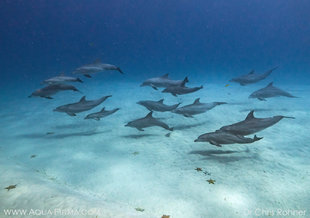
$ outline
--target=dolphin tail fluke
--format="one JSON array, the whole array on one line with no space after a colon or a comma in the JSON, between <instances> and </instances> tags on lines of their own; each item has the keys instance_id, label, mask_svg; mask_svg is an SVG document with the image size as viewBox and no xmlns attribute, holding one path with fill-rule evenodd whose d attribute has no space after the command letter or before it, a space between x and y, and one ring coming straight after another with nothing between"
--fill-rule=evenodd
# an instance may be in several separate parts
<instances>
[{"instance_id":1,"label":"dolphin tail fluke","mask_svg":"<svg viewBox=\"0 0 310 218\"><path fill-rule=\"evenodd\" d=\"M79 78L77 78L77 81L81 83L83 83L83 81Z\"/></svg>"},{"instance_id":2,"label":"dolphin tail fluke","mask_svg":"<svg viewBox=\"0 0 310 218\"><path fill-rule=\"evenodd\" d=\"M167 129L170 131L173 131L175 129L172 127Z\"/></svg>"},{"instance_id":3,"label":"dolphin tail fluke","mask_svg":"<svg viewBox=\"0 0 310 218\"><path fill-rule=\"evenodd\" d=\"M253 140L255 141L259 141L260 140L264 138L262 137L258 137L255 135Z\"/></svg>"},{"instance_id":4,"label":"dolphin tail fluke","mask_svg":"<svg viewBox=\"0 0 310 218\"><path fill-rule=\"evenodd\" d=\"M117 66L117 70L122 74L124 74L122 70L118 67Z\"/></svg>"},{"instance_id":5,"label":"dolphin tail fluke","mask_svg":"<svg viewBox=\"0 0 310 218\"><path fill-rule=\"evenodd\" d=\"M202 84L199 88L199 89L203 89L203 85Z\"/></svg>"}]
</instances>

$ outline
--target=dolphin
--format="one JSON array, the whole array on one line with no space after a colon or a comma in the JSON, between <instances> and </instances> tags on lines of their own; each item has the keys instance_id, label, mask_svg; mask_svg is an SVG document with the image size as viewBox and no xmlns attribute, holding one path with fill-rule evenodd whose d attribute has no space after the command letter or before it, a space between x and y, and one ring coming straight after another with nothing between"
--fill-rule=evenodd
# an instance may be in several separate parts
<instances>
[{"instance_id":1,"label":"dolphin","mask_svg":"<svg viewBox=\"0 0 310 218\"><path fill-rule=\"evenodd\" d=\"M193 115L200 114L212 109L218 105L227 104L226 102L218 102L206 103L202 103L200 102L200 98L197 98L192 104L186 105L182 107L177 108L171 112L175 113L180 114L186 117L193 117Z\"/></svg>"},{"instance_id":2,"label":"dolphin","mask_svg":"<svg viewBox=\"0 0 310 218\"><path fill-rule=\"evenodd\" d=\"M42 82L44 84L53 84L57 83L70 82L78 82L83 83L83 81L79 78L72 77L63 75L62 73L61 75L57 76L47 79Z\"/></svg>"},{"instance_id":3,"label":"dolphin","mask_svg":"<svg viewBox=\"0 0 310 218\"><path fill-rule=\"evenodd\" d=\"M91 100L87 101L85 96L82 97L79 102L68 104L60 106L53 110L54 111L58 112L62 112L66 113L71 116L76 116L76 113L78 113L90 110L103 102L108 98L112 96L110 95L106 96L105 96L96 100Z\"/></svg>"},{"instance_id":4,"label":"dolphin","mask_svg":"<svg viewBox=\"0 0 310 218\"><path fill-rule=\"evenodd\" d=\"M130 122L125 125L127 127L132 127L137 129L140 131L144 131L143 128L151 127L154 126L158 126L170 131L173 131L173 128L169 128L169 126L163 122L160 121L152 116L152 112L153 113L151 110L145 117L138 119L134 120Z\"/></svg>"},{"instance_id":5,"label":"dolphin","mask_svg":"<svg viewBox=\"0 0 310 218\"><path fill-rule=\"evenodd\" d=\"M263 130L275 124L284 118L288 118L295 119L294 117L282 116L280 116L282 115L265 118L258 118L254 117L254 110L253 110L247 115L246 119L240 122L225 126L221 127L220 130L223 131L238 135L249 135Z\"/></svg>"},{"instance_id":6,"label":"dolphin","mask_svg":"<svg viewBox=\"0 0 310 218\"><path fill-rule=\"evenodd\" d=\"M169 79L169 74L165 74L162 76L148 79L141 84L140 87L147 86L151 86L153 89L158 90L158 88L166 88L170 86L176 86L181 85L183 81L188 82L188 78L186 76L184 80L173 80Z\"/></svg>"},{"instance_id":7,"label":"dolphin","mask_svg":"<svg viewBox=\"0 0 310 218\"><path fill-rule=\"evenodd\" d=\"M112 110L105 110L105 107L103 107L101 111L94 113L89 114L83 119L93 119L98 121L102 118L106 117L118 111L119 109L120 108L116 108Z\"/></svg>"},{"instance_id":8,"label":"dolphin","mask_svg":"<svg viewBox=\"0 0 310 218\"><path fill-rule=\"evenodd\" d=\"M93 62L93 63L85 65L82 66L78 68L73 71L73 74L82 74L86 77L91 78L91 76L90 74L99 72L107 70L114 70L119 71L122 75L123 73L123 71L118 67L114 65L102 63L99 59L98 59Z\"/></svg>"},{"instance_id":9,"label":"dolphin","mask_svg":"<svg viewBox=\"0 0 310 218\"><path fill-rule=\"evenodd\" d=\"M180 104L180 103L172 105L166 105L163 103L164 99L162 99L158 101L150 101L148 100L144 101L140 101L136 103L140 105L141 105L147 108L148 110L153 111L157 111L162 112L171 111L177 108Z\"/></svg>"},{"instance_id":10,"label":"dolphin","mask_svg":"<svg viewBox=\"0 0 310 218\"><path fill-rule=\"evenodd\" d=\"M273 71L277 69L279 67L274 67L276 68L273 68L264 73L260 74L257 74L253 71L255 70L250 71L248 74L237 77L230 80L230 82L234 82L238 83L243 86L250 84L256 83L262 80L263 80L270 75Z\"/></svg>"},{"instance_id":11,"label":"dolphin","mask_svg":"<svg viewBox=\"0 0 310 218\"><path fill-rule=\"evenodd\" d=\"M34 92L29 96L27 97L31 97L35 96L50 99L54 99L50 96L52 96L59 92L59 91L63 91L70 90L80 92L77 88L71 85L59 83L54 83L56 84L51 84L43 88L39 89Z\"/></svg>"},{"instance_id":12,"label":"dolphin","mask_svg":"<svg viewBox=\"0 0 310 218\"><path fill-rule=\"evenodd\" d=\"M262 137L257 137L255 134L254 138L248 138L241 135L236 135L228 132L220 131L216 130L218 131L203 134L198 137L194 142L208 142L213 145L220 147L222 147L222 144L248 144L262 139Z\"/></svg>"},{"instance_id":13,"label":"dolphin","mask_svg":"<svg viewBox=\"0 0 310 218\"><path fill-rule=\"evenodd\" d=\"M166 93L170 93L174 96L177 97L177 95L181 95L191 93L199 90L203 88L203 86L191 88L185 86L186 80L186 78L180 85L176 86L170 86L166 88L161 92Z\"/></svg>"},{"instance_id":14,"label":"dolphin","mask_svg":"<svg viewBox=\"0 0 310 218\"><path fill-rule=\"evenodd\" d=\"M256 98L260 100L261 101L266 101L266 98L268 98L282 96L293 98L297 98L297 97L292 95L289 93L278 88L274 86L273 87L273 82L272 82L267 85L267 86L252 93L249 97L250 98Z\"/></svg>"}]
</instances>

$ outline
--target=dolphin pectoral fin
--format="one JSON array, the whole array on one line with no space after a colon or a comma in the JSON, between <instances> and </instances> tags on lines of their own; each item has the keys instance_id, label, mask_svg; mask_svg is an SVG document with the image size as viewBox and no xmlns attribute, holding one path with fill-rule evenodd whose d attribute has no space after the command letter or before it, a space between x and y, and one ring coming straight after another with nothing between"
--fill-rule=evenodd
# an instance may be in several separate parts
<instances>
[{"instance_id":1,"label":"dolphin pectoral fin","mask_svg":"<svg viewBox=\"0 0 310 218\"><path fill-rule=\"evenodd\" d=\"M88 74L84 74L84 76L88 78L93 78Z\"/></svg>"},{"instance_id":2,"label":"dolphin pectoral fin","mask_svg":"<svg viewBox=\"0 0 310 218\"><path fill-rule=\"evenodd\" d=\"M141 128L136 128L140 131L145 131Z\"/></svg>"},{"instance_id":3,"label":"dolphin pectoral fin","mask_svg":"<svg viewBox=\"0 0 310 218\"><path fill-rule=\"evenodd\" d=\"M154 90L158 90L158 88L152 85L151 86Z\"/></svg>"},{"instance_id":4,"label":"dolphin pectoral fin","mask_svg":"<svg viewBox=\"0 0 310 218\"><path fill-rule=\"evenodd\" d=\"M76 116L76 114L71 112L65 112L70 116Z\"/></svg>"},{"instance_id":5,"label":"dolphin pectoral fin","mask_svg":"<svg viewBox=\"0 0 310 218\"><path fill-rule=\"evenodd\" d=\"M193 116L188 114L183 114L183 116L189 118L193 118Z\"/></svg>"},{"instance_id":6,"label":"dolphin pectoral fin","mask_svg":"<svg viewBox=\"0 0 310 218\"><path fill-rule=\"evenodd\" d=\"M209 143L218 147L222 147L222 145L220 145L220 144L216 142L211 140Z\"/></svg>"},{"instance_id":7,"label":"dolphin pectoral fin","mask_svg":"<svg viewBox=\"0 0 310 218\"><path fill-rule=\"evenodd\" d=\"M170 93L174 96L176 97L178 96L174 93Z\"/></svg>"},{"instance_id":8,"label":"dolphin pectoral fin","mask_svg":"<svg viewBox=\"0 0 310 218\"><path fill-rule=\"evenodd\" d=\"M258 98L258 100L262 101L266 101L266 99L264 98Z\"/></svg>"},{"instance_id":9,"label":"dolphin pectoral fin","mask_svg":"<svg viewBox=\"0 0 310 218\"><path fill-rule=\"evenodd\" d=\"M44 98L49 99L54 99L52 97L48 96L44 96Z\"/></svg>"}]
</instances>

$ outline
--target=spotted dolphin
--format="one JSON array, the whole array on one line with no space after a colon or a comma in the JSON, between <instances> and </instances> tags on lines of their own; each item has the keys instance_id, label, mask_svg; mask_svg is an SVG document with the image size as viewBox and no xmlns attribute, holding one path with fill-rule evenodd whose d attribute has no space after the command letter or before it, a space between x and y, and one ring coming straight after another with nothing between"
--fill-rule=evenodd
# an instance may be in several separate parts
<instances>
[{"instance_id":1,"label":"spotted dolphin","mask_svg":"<svg viewBox=\"0 0 310 218\"><path fill-rule=\"evenodd\" d=\"M119 108L116 108L112 110L106 110L104 106L101 111L93 113L87 115L84 119L93 119L99 121L100 119L108 116L111 115L119 110Z\"/></svg>"},{"instance_id":2,"label":"spotted dolphin","mask_svg":"<svg viewBox=\"0 0 310 218\"><path fill-rule=\"evenodd\" d=\"M145 117L138 119L134 120L130 122L125 125L127 127L132 127L137 129L140 131L144 131L143 128L151 127L154 126L158 126L170 131L173 131L173 128L171 128L165 123L161 121L160 121L152 116L152 112L153 113L151 110Z\"/></svg>"},{"instance_id":3,"label":"spotted dolphin","mask_svg":"<svg viewBox=\"0 0 310 218\"><path fill-rule=\"evenodd\" d=\"M183 81L188 82L188 78L186 76L184 80L173 80L169 78L169 74L164 74L163 76L157 77L152 78L148 79L141 84L140 87L147 86L149 86L156 90L158 90L158 88L166 88L170 86L177 86L181 85Z\"/></svg>"},{"instance_id":4,"label":"spotted dolphin","mask_svg":"<svg viewBox=\"0 0 310 218\"><path fill-rule=\"evenodd\" d=\"M123 71L117 66L109 64L102 63L98 58L97 60L90 64L84 65L78 68L73 71L73 74L81 74L85 76L86 77L91 78L91 74L108 70L114 70L119 71L122 75L123 73Z\"/></svg>"},{"instance_id":5,"label":"spotted dolphin","mask_svg":"<svg viewBox=\"0 0 310 218\"><path fill-rule=\"evenodd\" d=\"M54 99L50 96L52 96L59 92L59 91L63 91L70 90L80 92L77 88L71 85L59 83L54 83L56 84L51 84L46 86L46 87L39 89L34 92L29 96L27 97L33 97L33 96L45 98L50 99Z\"/></svg>"},{"instance_id":6,"label":"spotted dolphin","mask_svg":"<svg viewBox=\"0 0 310 218\"><path fill-rule=\"evenodd\" d=\"M234 82L238 83L243 86L250 84L256 83L262 80L263 80L270 75L273 71L277 69L277 67L276 67L274 68L273 68L264 73L260 74L257 74L253 71L255 70L250 71L248 74L235 78L231 79L230 82Z\"/></svg>"},{"instance_id":7,"label":"spotted dolphin","mask_svg":"<svg viewBox=\"0 0 310 218\"><path fill-rule=\"evenodd\" d=\"M276 97L283 96L293 98L297 98L297 97L292 95L289 93L274 86L273 87L273 82L272 82L267 85L267 86L252 93L249 97L250 98L256 98L260 100L261 101L266 101L266 98Z\"/></svg>"},{"instance_id":8,"label":"spotted dolphin","mask_svg":"<svg viewBox=\"0 0 310 218\"><path fill-rule=\"evenodd\" d=\"M96 100L86 100L86 97L84 96L81 98L79 102L68 104L57 107L57 108L53 110L57 112L62 112L66 113L71 116L76 116L76 113L78 113L90 110L95 107L99 105L103 102L108 98L112 96L110 95L107 96L105 96Z\"/></svg>"},{"instance_id":9,"label":"spotted dolphin","mask_svg":"<svg viewBox=\"0 0 310 218\"><path fill-rule=\"evenodd\" d=\"M167 105L163 103L164 101L164 99L162 99L158 101L149 101L151 100L141 101L137 102L137 104L141 105L147 108L148 110L153 111L157 111L162 112L171 111L177 108L180 104L180 103L172 105Z\"/></svg>"},{"instance_id":10,"label":"spotted dolphin","mask_svg":"<svg viewBox=\"0 0 310 218\"><path fill-rule=\"evenodd\" d=\"M161 92L166 93L170 93L174 96L177 97L177 95L180 95L192 93L197 91L203 88L203 86L190 88L185 86L186 80L183 80L183 81L180 85L176 86L170 86L166 88Z\"/></svg>"},{"instance_id":11,"label":"spotted dolphin","mask_svg":"<svg viewBox=\"0 0 310 218\"><path fill-rule=\"evenodd\" d=\"M198 137L194 142L208 142L213 145L220 147L222 147L222 144L247 144L255 142L262 139L262 137L257 137L256 135L252 138L248 138L241 135L237 135L227 132L216 130L218 131L203 134Z\"/></svg>"},{"instance_id":12,"label":"spotted dolphin","mask_svg":"<svg viewBox=\"0 0 310 218\"><path fill-rule=\"evenodd\" d=\"M197 98L192 104L186 105L182 107L177 108L171 112L175 113L180 114L186 117L193 117L193 115L200 114L212 109L218 105L227 104L226 102L218 102L206 103L202 103L200 102L200 98Z\"/></svg>"},{"instance_id":13,"label":"spotted dolphin","mask_svg":"<svg viewBox=\"0 0 310 218\"><path fill-rule=\"evenodd\" d=\"M258 118L254 117L254 110L252 110L247 116L245 120L229 125L221 127L220 130L223 131L238 135L249 135L263 130L277 123L284 118L288 118L295 119L294 117L282 116L280 116L282 115L265 118Z\"/></svg>"},{"instance_id":14,"label":"spotted dolphin","mask_svg":"<svg viewBox=\"0 0 310 218\"><path fill-rule=\"evenodd\" d=\"M74 77L66 76L62 74L58 76L57 76L47 79L42 82L44 84L53 84L57 83L70 82L78 82L83 83L83 81L79 78Z\"/></svg>"}]
</instances>

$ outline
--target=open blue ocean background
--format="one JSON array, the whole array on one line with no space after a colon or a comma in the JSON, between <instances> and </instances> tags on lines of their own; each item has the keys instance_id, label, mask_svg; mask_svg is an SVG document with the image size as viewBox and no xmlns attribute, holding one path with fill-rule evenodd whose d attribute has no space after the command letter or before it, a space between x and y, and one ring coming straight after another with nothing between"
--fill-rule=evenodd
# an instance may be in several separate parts
<instances>
[{"instance_id":1,"label":"open blue ocean background","mask_svg":"<svg viewBox=\"0 0 310 218\"><path fill-rule=\"evenodd\" d=\"M310 30L309 19L310 4L308 0L293 1L269 0L203 1L199 0L195 1L162 1L98 0L82 1L78 0L58 1L7 1L0 1L0 14L1 38L0 43L1 79L2 88L8 86L15 89L22 86L27 87L35 81L41 80L58 72L70 72L77 67L99 58L105 62L120 65L126 73L126 77L117 76L112 79L121 80L140 80L152 76L169 72L177 77L181 75L189 75L209 82L216 81L226 81L234 75L239 75L247 72L252 69L263 71L274 66L280 66L276 76L282 82L306 84L309 80L310 56Z\"/></svg>"}]
</instances>

